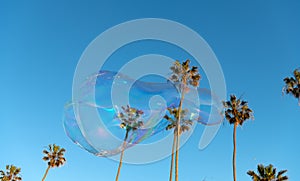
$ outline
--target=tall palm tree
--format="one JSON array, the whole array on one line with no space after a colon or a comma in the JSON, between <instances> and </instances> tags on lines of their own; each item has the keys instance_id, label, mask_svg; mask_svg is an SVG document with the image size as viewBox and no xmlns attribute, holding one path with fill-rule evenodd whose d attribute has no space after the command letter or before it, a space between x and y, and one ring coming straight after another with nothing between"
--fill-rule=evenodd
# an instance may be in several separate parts
<instances>
[{"instance_id":1,"label":"tall palm tree","mask_svg":"<svg viewBox=\"0 0 300 181\"><path fill-rule=\"evenodd\" d=\"M117 173L116 178L115 180L118 181L122 164L123 157L125 148L126 148L127 140L128 136L130 131L135 131L142 127L143 125L143 121L141 121L141 117L144 111L133 108L131 108L128 104L127 107L123 107L122 105L122 112L118 113L117 117L121 122L120 127L126 130L125 135L121 149L122 149Z\"/></svg>"},{"instance_id":2,"label":"tall palm tree","mask_svg":"<svg viewBox=\"0 0 300 181\"><path fill-rule=\"evenodd\" d=\"M223 104L225 108L225 117L229 122L229 123L234 125L233 138L234 149L233 150L233 158L232 162L233 166L233 175L234 181L236 181L236 129L238 125L242 126L242 125L247 119L252 118L253 118L252 111L248 106L248 104L247 102L240 99L237 99L235 95L231 95L229 101L223 101Z\"/></svg>"},{"instance_id":3,"label":"tall palm tree","mask_svg":"<svg viewBox=\"0 0 300 181\"><path fill-rule=\"evenodd\" d=\"M21 171L21 168L19 168L13 165L6 165L6 171L0 170L0 181L21 181L22 179L20 175L19 175Z\"/></svg>"},{"instance_id":4,"label":"tall palm tree","mask_svg":"<svg viewBox=\"0 0 300 181\"><path fill-rule=\"evenodd\" d=\"M43 158L43 160L48 162L48 166L42 179L42 181L44 181L47 175L50 168L59 167L63 165L66 161L65 157L64 159L64 154L66 150L63 148L54 144L49 144L47 150L43 150L43 152L45 155Z\"/></svg>"},{"instance_id":5,"label":"tall palm tree","mask_svg":"<svg viewBox=\"0 0 300 181\"><path fill-rule=\"evenodd\" d=\"M271 163L270 165L265 167L261 164L259 164L257 168L258 172L258 174L251 170L250 170L246 173L251 176L253 181L288 181L288 177L283 175L283 174L287 172L287 170L282 170L277 173L277 176L276 173L276 168L273 168L273 166Z\"/></svg>"},{"instance_id":6,"label":"tall palm tree","mask_svg":"<svg viewBox=\"0 0 300 181\"><path fill-rule=\"evenodd\" d=\"M294 77L286 77L284 80L285 84L286 84L283 89L283 92L287 93L285 94L290 94L294 96L294 97L298 99L298 103L300 107L300 69L295 69L293 73L294 75Z\"/></svg>"},{"instance_id":7,"label":"tall palm tree","mask_svg":"<svg viewBox=\"0 0 300 181\"><path fill-rule=\"evenodd\" d=\"M176 118L172 121L166 117L164 117L172 123L168 125L166 129L170 129L174 128L174 133L175 135L173 139L172 154L170 173L170 181L172 180L172 175L174 156L174 150L176 146L175 170L175 181L178 181L178 168L179 156L180 136L181 133L184 128L185 131L187 127L184 126L183 129L181 128L183 122L181 120L182 116L180 115L183 113L182 109L182 105L184 98L185 94L188 90L188 86L198 87L201 76L198 72L198 67L192 66L192 68L190 68L190 60L187 60L181 64L177 59L170 68L172 72L172 73L169 79L173 82L174 82L178 89L180 93L180 100L178 108L174 108L168 112Z\"/></svg>"}]
</instances>

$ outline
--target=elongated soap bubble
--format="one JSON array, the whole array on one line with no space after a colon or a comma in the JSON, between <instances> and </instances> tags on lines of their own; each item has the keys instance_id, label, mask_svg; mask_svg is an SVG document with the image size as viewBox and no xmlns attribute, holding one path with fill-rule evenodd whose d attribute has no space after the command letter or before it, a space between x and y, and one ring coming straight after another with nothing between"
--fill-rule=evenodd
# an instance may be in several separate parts
<instances>
[{"instance_id":1,"label":"elongated soap bubble","mask_svg":"<svg viewBox=\"0 0 300 181\"><path fill-rule=\"evenodd\" d=\"M106 157L115 155L121 152L122 148L122 144L125 134L125 130L120 127L120 122L116 116L122 107L127 105L119 105L112 101L112 91L119 100L124 97L128 98L130 106L143 111L142 119L145 125L140 129L130 132L127 142L127 148L139 144L147 144L154 143L162 139L173 132L164 130L169 122L163 118L166 113L167 108L172 107L178 107L180 99L180 95L176 87L172 82L167 80L163 83L159 82L146 82L139 80L134 80L124 75L109 71L101 71L91 76L82 83L81 89L81 94L78 100L74 100L65 106L64 117L64 125L66 133L72 141L84 149L98 156L104 156ZM188 118L204 125L214 125L218 124L223 120L220 113L221 107L221 102L208 89L196 88L191 88L187 94L183 103L183 108L188 110ZM95 110L100 119L89 116L94 114ZM112 90L114 87L122 87L118 90ZM90 94L94 87L95 94ZM123 91L128 88L129 92ZM201 103L199 105L195 99ZM95 95L94 99L91 95Z\"/></svg>"}]
</instances>

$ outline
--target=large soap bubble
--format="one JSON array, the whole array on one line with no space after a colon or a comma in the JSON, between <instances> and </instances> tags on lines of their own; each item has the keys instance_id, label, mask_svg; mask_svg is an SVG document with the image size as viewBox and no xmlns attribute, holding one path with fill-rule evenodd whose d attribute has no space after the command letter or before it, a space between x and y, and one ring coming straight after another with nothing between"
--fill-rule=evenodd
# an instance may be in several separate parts
<instances>
[{"instance_id":1,"label":"large soap bubble","mask_svg":"<svg viewBox=\"0 0 300 181\"><path fill-rule=\"evenodd\" d=\"M170 81L166 80L165 83L157 82L147 82L139 80L135 80L131 79L125 75L109 71L101 71L91 76L81 85L82 93L79 100L73 100L73 102L66 104L64 114L64 125L66 133L72 141L84 149L98 156L112 156L121 152L123 139L126 131L120 127L120 122L116 116L120 110L121 106L125 106L112 101L112 91L119 99L128 98L130 106L144 111L142 119L144 123L143 128L131 132L127 140L127 148L139 144L146 144L153 143L162 139L173 132L166 131L165 129L169 122L163 118L166 113L167 108L172 107L177 107L180 100L180 95L175 85ZM198 89L191 88L183 103L183 108L188 110L188 118L203 125L214 125L218 124L223 120L221 114L221 102L208 89L196 88ZM94 119L89 116L89 112L96 111L101 119ZM129 86L129 92L123 91L125 86ZM118 90L113 90L113 87L122 87ZM91 91L94 86L95 94L91 94ZM91 95L95 95L94 99ZM83 111L85 114L81 114Z\"/></svg>"}]
</instances>

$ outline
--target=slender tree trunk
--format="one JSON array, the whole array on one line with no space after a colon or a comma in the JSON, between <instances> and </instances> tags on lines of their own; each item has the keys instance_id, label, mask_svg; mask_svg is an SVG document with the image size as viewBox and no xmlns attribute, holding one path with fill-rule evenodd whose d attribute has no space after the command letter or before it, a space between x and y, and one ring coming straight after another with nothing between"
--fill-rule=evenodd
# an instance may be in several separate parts
<instances>
[{"instance_id":1,"label":"slender tree trunk","mask_svg":"<svg viewBox=\"0 0 300 181\"><path fill-rule=\"evenodd\" d=\"M126 142L128 135L128 130L126 130L126 134L122 145L122 149L121 153L120 158L118 169L115 181L118 181L120 173L121 167L122 167L122 163L124 152L126 146Z\"/></svg>"},{"instance_id":2,"label":"slender tree trunk","mask_svg":"<svg viewBox=\"0 0 300 181\"><path fill-rule=\"evenodd\" d=\"M172 148L171 166L170 169L170 174L169 181L172 181L173 169L174 165L173 167L174 163L174 151L176 144L177 140L176 139L176 135L174 131L173 143Z\"/></svg>"},{"instance_id":3,"label":"slender tree trunk","mask_svg":"<svg viewBox=\"0 0 300 181\"><path fill-rule=\"evenodd\" d=\"M234 181L236 181L236 133L237 123L234 123L234 127L233 138L233 143L234 147L233 152L233 164L232 162L233 166L233 173Z\"/></svg>"},{"instance_id":4,"label":"slender tree trunk","mask_svg":"<svg viewBox=\"0 0 300 181\"><path fill-rule=\"evenodd\" d=\"M183 84L183 88L181 88L181 97L178 110L177 121L177 132L176 137L177 135L176 146L176 151L175 168L175 181L178 181L178 176L179 168L178 170L179 160L179 155L180 139L180 130L181 130L180 126L182 125L180 125L181 119L180 121L181 117L182 105L184 98L184 94L186 82L184 79Z\"/></svg>"},{"instance_id":5,"label":"slender tree trunk","mask_svg":"<svg viewBox=\"0 0 300 181\"><path fill-rule=\"evenodd\" d=\"M175 167L175 181L178 181L178 174L179 168L178 170L179 158L179 148L180 140L179 142L180 136L179 137L177 133L177 135L176 138L177 136L176 143L176 152Z\"/></svg>"},{"instance_id":6,"label":"slender tree trunk","mask_svg":"<svg viewBox=\"0 0 300 181\"><path fill-rule=\"evenodd\" d=\"M44 181L47 175L50 168L50 166L49 164L42 179L42 181Z\"/></svg>"}]
</instances>

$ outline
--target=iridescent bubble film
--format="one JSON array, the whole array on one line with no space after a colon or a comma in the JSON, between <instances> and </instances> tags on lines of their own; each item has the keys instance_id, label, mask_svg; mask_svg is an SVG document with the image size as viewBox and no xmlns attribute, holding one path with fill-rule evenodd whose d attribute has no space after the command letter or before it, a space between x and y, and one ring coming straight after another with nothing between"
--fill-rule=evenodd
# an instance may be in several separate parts
<instances>
[{"instance_id":1,"label":"iridescent bubble film","mask_svg":"<svg viewBox=\"0 0 300 181\"><path fill-rule=\"evenodd\" d=\"M126 148L139 144L148 144L156 142L173 133L172 131L166 131L166 126L170 123L162 117L167 113L167 108L179 106L180 96L175 84L167 80L164 82L147 82L139 80L134 80L124 75L109 71L101 71L89 77L82 83L81 90L82 94L79 100L73 100L73 102L66 104L64 112L64 127L67 135L72 141L84 149L98 156L103 156L107 157L120 153L122 149L122 144L125 134L125 130L120 127L120 121L117 117L117 113L121 112L121 107L126 105L119 104L126 102L132 107L143 111L142 120L144 123L143 127L135 131L130 131L127 141ZM185 97L183 104L183 108L188 110L187 118L203 125L213 125L220 124L223 119L221 115L222 106L220 101L208 89L196 88L190 88ZM96 112L99 118L91 117ZM91 91L95 91L93 95Z\"/></svg>"}]
</instances>

